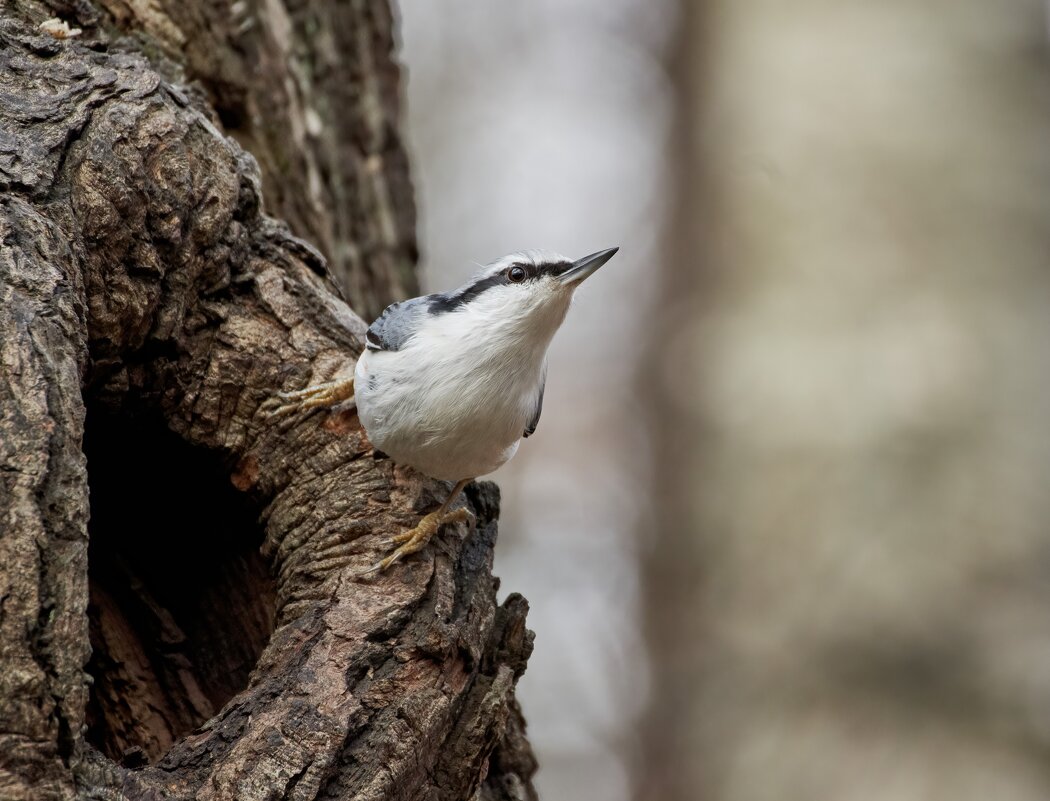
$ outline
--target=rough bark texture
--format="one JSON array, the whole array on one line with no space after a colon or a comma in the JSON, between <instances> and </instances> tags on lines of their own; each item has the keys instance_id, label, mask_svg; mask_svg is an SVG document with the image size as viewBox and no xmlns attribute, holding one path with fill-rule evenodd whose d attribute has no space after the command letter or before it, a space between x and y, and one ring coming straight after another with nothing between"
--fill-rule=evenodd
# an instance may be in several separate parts
<instances>
[{"instance_id":1,"label":"rough bark texture","mask_svg":"<svg viewBox=\"0 0 1050 801\"><path fill-rule=\"evenodd\" d=\"M286 222L294 234L314 243L325 257L334 276L356 312L370 321L392 300L417 294L415 212L406 156L398 135L399 71L390 55L394 45L393 21L389 4L364 0L247 0L215 3L181 0L99 0L95 5L81 0L52 0L50 9L84 28L84 42L119 40L121 47L141 50L160 74L174 82L190 85L218 117L223 129L255 157L260 169L268 211Z\"/></svg>"},{"instance_id":2,"label":"rough bark texture","mask_svg":"<svg viewBox=\"0 0 1050 801\"><path fill-rule=\"evenodd\" d=\"M352 579L392 534L412 525L444 489L373 452L350 409L273 424L258 411L267 396L352 370L365 325L334 293L322 255L262 211L263 182L282 190L275 206L333 253L352 298L370 313L411 284L413 213L404 155L396 135L396 75L389 12L379 3L235 4L219 13L211 3L72 1L62 4L15 3L0 10L0 601L0 797L7 799L129 798L134 799L531 799L534 765L513 691L531 649L524 599L513 595L497 607L491 567L499 495L489 483L467 489L478 529L447 530L437 545L373 580ZM286 83L280 96L276 77L305 52L316 94ZM55 12L85 29L83 37L65 41L37 30ZM225 124L259 152L264 169L220 128ZM334 21L309 27L330 4Z\"/></svg>"}]
</instances>

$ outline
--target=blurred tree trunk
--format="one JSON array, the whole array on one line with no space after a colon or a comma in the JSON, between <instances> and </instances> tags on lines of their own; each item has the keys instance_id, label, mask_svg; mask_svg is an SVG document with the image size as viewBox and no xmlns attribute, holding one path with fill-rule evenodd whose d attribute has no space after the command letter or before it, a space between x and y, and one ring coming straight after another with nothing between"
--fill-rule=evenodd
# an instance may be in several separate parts
<instances>
[{"instance_id":1,"label":"blurred tree trunk","mask_svg":"<svg viewBox=\"0 0 1050 801\"><path fill-rule=\"evenodd\" d=\"M680 112L673 162L680 189L668 235L668 286L644 385L656 423L657 535L647 568L654 697L639 798L664 801L937 798L1025 801L1050 797L1050 731L1041 721L1050 699L1048 542L1050 449L1046 413L1050 384L1045 343L1050 336L1046 255L1050 234L1050 114L1045 5L1035 0L1003 6L981 2L732 2L683 3L675 74Z\"/></svg>"},{"instance_id":2,"label":"blurred tree trunk","mask_svg":"<svg viewBox=\"0 0 1050 801\"><path fill-rule=\"evenodd\" d=\"M272 393L352 371L365 325L336 295L340 285L365 317L415 288L414 211L405 155L398 133L398 78L389 8L377 3L127 2L17 2L0 9L0 610L0 797L7 799L98 799L531 798L534 765L513 691L532 647L524 599L514 595L497 607L491 567L499 494L487 483L468 490L478 530L449 531L439 546L369 582L350 576L433 502L440 485L398 468L373 451L350 410L274 422L257 411ZM71 39L38 27L54 14L83 31ZM334 284L323 256L295 233L315 240L334 265ZM264 194L293 228L266 216Z\"/></svg>"},{"instance_id":3,"label":"blurred tree trunk","mask_svg":"<svg viewBox=\"0 0 1050 801\"><path fill-rule=\"evenodd\" d=\"M692 341L685 339L717 287L712 279L714 261L712 229L718 225L719 209L710 197L711 181L707 171L704 128L707 68L714 46L709 36L710 10L706 3L681 3L668 66L675 91L672 149L674 165L672 211L665 235L659 324L651 329L641 382L650 398L648 423L654 445L653 518L646 521L645 534L659 532L643 562L644 629L649 645L653 695L644 728L636 794L639 801L684 801L707 797L708 786L703 780L704 761L694 717L696 700L704 692L702 666L709 641L701 623L707 611L704 543L698 533L698 500L704 438L693 389L700 369Z\"/></svg>"}]
</instances>

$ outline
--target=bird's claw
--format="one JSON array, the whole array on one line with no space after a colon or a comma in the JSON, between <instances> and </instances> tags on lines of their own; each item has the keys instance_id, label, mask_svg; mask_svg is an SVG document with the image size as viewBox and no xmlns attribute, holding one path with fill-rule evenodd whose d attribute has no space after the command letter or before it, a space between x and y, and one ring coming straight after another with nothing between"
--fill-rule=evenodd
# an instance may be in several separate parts
<instances>
[{"instance_id":1,"label":"bird's claw","mask_svg":"<svg viewBox=\"0 0 1050 801\"><path fill-rule=\"evenodd\" d=\"M260 408L267 417L275 418L296 412L305 412L324 407L330 407L354 397L354 378L310 386L299 390L278 393L264 401Z\"/></svg>"},{"instance_id":2,"label":"bird's claw","mask_svg":"<svg viewBox=\"0 0 1050 801\"><path fill-rule=\"evenodd\" d=\"M355 578L363 578L380 571L382 568L382 562L380 561L369 567L350 574Z\"/></svg>"},{"instance_id":3,"label":"bird's claw","mask_svg":"<svg viewBox=\"0 0 1050 801\"><path fill-rule=\"evenodd\" d=\"M360 578L384 571L403 558L424 548L438 530L448 523L466 522L472 532L476 527L476 516L469 510L462 507L449 512L435 511L425 516L415 528L395 535L386 541L385 547L395 549L385 557L371 566L355 573L354 576Z\"/></svg>"}]
</instances>

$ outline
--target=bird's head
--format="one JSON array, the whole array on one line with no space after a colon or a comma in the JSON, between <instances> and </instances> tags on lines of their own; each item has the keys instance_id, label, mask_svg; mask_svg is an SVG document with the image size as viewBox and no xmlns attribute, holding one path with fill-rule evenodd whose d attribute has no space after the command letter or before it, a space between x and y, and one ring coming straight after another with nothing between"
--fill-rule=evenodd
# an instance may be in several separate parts
<instances>
[{"instance_id":1,"label":"bird's head","mask_svg":"<svg viewBox=\"0 0 1050 801\"><path fill-rule=\"evenodd\" d=\"M471 281L454 291L430 297L430 314L461 314L463 323L472 323L479 327L478 333L503 331L534 337L538 340L549 341L565 317L575 291L583 281L614 256L619 248L609 248L575 260L545 251L527 251L506 256L484 267Z\"/></svg>"}]
</instances>

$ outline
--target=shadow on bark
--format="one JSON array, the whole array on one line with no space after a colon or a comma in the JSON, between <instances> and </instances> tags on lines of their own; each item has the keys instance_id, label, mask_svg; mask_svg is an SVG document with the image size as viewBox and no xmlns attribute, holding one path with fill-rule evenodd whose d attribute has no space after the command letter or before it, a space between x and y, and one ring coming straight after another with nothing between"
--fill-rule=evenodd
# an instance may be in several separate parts
<instances>
[{"instance_id":1,"label":"shadow on bark","mask_svg":"<svg viewBox=\"0 0 1050 801\"><path fill-rule=\"evenodd\" d=\"M91 658L86 671L93 677L85 738L109 757L133 768L157 759L180 737L202 724L248 684L249 676L274 628L275 586L259 550L262 539L258 508L228 482L228 473L214 455L188 446L157 420L152 423L88 408L84 440L90 492L89 561Z\"/></svg>"}]
</instances>

